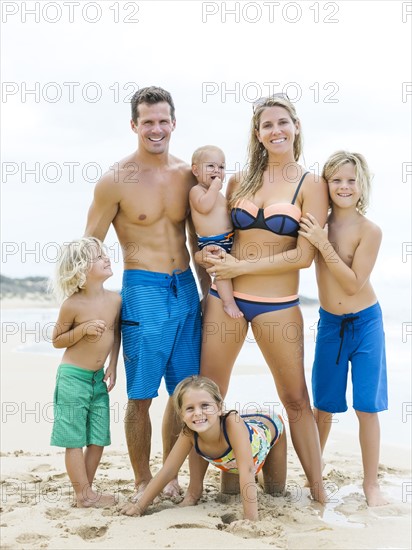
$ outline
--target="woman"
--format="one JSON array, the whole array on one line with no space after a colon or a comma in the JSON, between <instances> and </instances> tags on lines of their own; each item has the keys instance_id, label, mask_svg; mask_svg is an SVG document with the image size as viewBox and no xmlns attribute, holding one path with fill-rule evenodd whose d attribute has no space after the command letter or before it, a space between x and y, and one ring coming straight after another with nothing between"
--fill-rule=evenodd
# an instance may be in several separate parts
<instances>
[{"instance_id":1,"label":"woman","mask_svg":"<svg viewBox=\"0 0 412 550\"><path fill-rule=\"evenodd\" d=\"M227 392L231 371L245 339L249 321L256 340L272 373L279 396L288 414L292 441L308 480L313 498L323 503L326 499L322 481L321 457L318 433L312 412L304 376L303 353L303 322L298 300L299 270L311 266L315 248L304 238L298 235L300 216L309 212L317 218L322 226L326 220L328 204L326 184L298 164L302 148L301 126L294 107L284 95L263 99L255 104L250 133L249 148L249 161L245 171L232 177L228 184L227 193L235 234L235 242L230 256L212 246L202 261L208 268L208 272L218 280L232 278L236 302L244 317L232 320L224 311L217 292L212 286L205 310L201 364L201 374L214 380L219 386L224 397Z\"/></svg>"}]
</instances>

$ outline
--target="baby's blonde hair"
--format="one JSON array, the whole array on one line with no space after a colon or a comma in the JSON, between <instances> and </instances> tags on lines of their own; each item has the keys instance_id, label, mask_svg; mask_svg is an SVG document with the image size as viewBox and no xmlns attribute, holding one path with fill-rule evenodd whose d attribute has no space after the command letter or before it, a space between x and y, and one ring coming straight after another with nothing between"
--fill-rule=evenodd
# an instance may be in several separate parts
<instances>
[{"instance_id":1,"label":"baby's blonde hair","mask_svg":"<svg viewBox=\"0 0 412 550\"><path fill-rule=\"evenodd\" d=\"M200 161L203 154L207 151L213 151L221 153L224 157L224 154L222 150L218 147L213 145L205 145L198 148L193 152L191 164L193 165L197 165Z\"/></svg>"},{"instance_id":2,"label":"baby's blonde hair","mask_svg":"<svg viewBox=\"0 0 412 550\"><path fill-rule=\"evenodd\" d=\"M97 255L102 253L106 254L104 245L100 240L94 237L83 237L83 238L75 240L63 246L56 267L54 280L52 284L52 289L57 298L61 301L65 298L69 297L85 287L87 275Z\"/></svg>"},{"instance_id":3,"label":"baby's blonde hair","mask_svg":"<svg viewBox=\"0 0 412 550\"><path fill-rule=\"evenodd\" d=\"M332 179L333 175L345 164L350 163L355 166L356 179L360 189L360 197L356 206L358 210L361 214L365 214L369 205L370 192L371 188L371 181L372 177L367 163L363 155L354 152L350 152L343 150L339 150L332 154L327 160L323 168L322 176L327 182Z\"/></svg>"},{"instance_id":4,"label":"baby's blonde hair","mask_svg":"<svg viewBox=\"0 0 412 550\"><path fill-rule=\"evenodd\" d=\"M200 390L204 390L208 392L215 402L219 410L221 410L223 406L223 399L217 384L208 378L201 376L191 376L182 380L176 387L173 394L173 402L176 413L179 417L181 416L182 406L184 394L191 389ZM193 432L182 422L182 426L184 433Z\"/></svg>"}]
</instances>

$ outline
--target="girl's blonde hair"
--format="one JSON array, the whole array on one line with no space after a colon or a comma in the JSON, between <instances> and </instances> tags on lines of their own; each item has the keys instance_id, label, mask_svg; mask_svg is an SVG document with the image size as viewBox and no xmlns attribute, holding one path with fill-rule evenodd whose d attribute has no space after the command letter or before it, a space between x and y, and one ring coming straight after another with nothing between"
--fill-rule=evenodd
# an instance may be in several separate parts
<instances>
[{"instance_id":1,"label":"girl's blonde hair","mask_svg":"<svg viewBox=\"0 0 412 550\"><path fill-rule=\"evenodd\" d=\"M350 163L355 166L356 179L360 189L360 197L356 206L358 210L361 214L365 214L369 205L370 192L371 188L371 181L372 177L367 163L363 155L354 152L350 152L343 150L339 150L332 154L327 160L323 168L322 176L327 182L332 179L333 175L345 164Z\"/></svg>"},{"instance_id":2,"label":"girl's blonde hair","mask_svg":"<svg viewBox=\"0 0 412 550\"><path fill-rule=\"evenodd\" d=\"M75 240L63 246L56 267L54 280L52 283L52 289L54 293L59 300L69 297L85 287L87 275L96 257L102 253L106 255L105 248L102 242L98 239L94 237L83 237L83 238Z\"/></svg>"},{"instance_id":3,"label":"girl's blonde hair","mask_svg":"<svg viewBox=\"0 0 412 550\"><path fill-rule=\"evenodd\" d=\"M218 386L213 381L206 377L200 376L191 376L182 380L176 387L173 394L173 401L176 414L180 417L182 409L183 399L185 393L190 389L207 391L216 403L218 410L222 410L223 406L223 399ZM183 433L192 433L192 430L189 429L183 421L182 424Z\"/></svg>"},{"instance_id":4,"label":"girl's blonde hair","mask_svg":"<svg viewBox=\"0 0 412 550\"><path fill-rule=\"evenodd\" d=\"M285 95L280 94L279 96L274 96L263 99L257 102L254 110L250 128L248 148L248 159L243 179L239 188L231 197L229 203L231 209L239 199L253 196L259 190L263 183L263 174L268 165L268 154L262 143L260 143L255 133L259 129L261 117L264 110L269 107L282 107L287 111L294 124L299 124L299 132L296 133L293 145L293 152L295 161L298 161L302 154L303 146L303 141L300 123L296 113L295 107Z\"/></svg>"}]
</instances>

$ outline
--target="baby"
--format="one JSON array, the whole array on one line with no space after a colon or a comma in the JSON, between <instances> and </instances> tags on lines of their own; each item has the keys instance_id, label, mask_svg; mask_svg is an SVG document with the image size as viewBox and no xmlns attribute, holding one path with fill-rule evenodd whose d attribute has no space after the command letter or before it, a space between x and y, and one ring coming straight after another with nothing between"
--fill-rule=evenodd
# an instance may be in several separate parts
<instances>
[{"instance_id":1,"label":"baby","mask_svg":"<svg viewBox=\"0 0 412 550\"><path fill-rule=\"evenodd\" d=\"M232 227L225 197L221 194L222 184L225 177L225 157L223 151L216 146L206 145L195 150L192 157L192 172L199 183L191 189L189 197L192 217L198 239L198 245L201 250L208 245L216 245L222 248L229 254L233 244L234 231ZM233 297L232 283L230 279L215 281L218 294L223 303L224 310L230 317L235 318L243 317L243 313L238 308Z\"/></svg>"}]
</instances>

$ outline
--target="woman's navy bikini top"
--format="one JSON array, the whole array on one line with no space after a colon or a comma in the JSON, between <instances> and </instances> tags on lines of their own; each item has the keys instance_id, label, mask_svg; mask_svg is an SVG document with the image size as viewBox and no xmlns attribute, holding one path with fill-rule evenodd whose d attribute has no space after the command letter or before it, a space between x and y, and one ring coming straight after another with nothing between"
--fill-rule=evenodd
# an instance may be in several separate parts
<instances>
[{"instance_id":1,"label":"woman's navy bikini top","mask_svg":"<svg viewBox=\"0 0 412 550\"><path fill-rule=\"evenodd\" d=\"M256 229L262 229L270 231L278 235L296 237L298 237L299 223L302 213L295 203L297 197L304 179L309 172L305 172L299 182L295 192L291 203L285 203L273 204L263 208L259 208L252 202L246 199L239 200L231 211L231 217L234 228L239 230Z\"/></svg>"}]
</instances>

